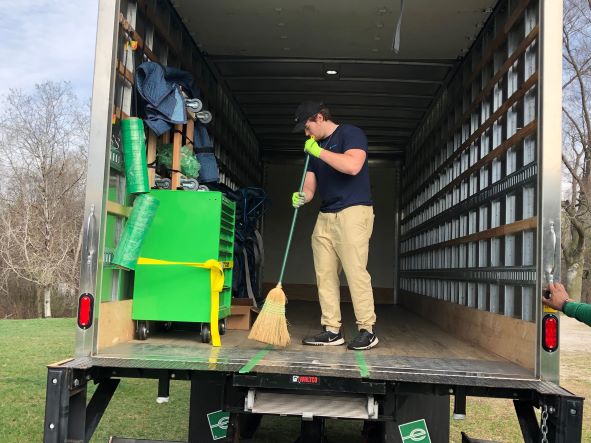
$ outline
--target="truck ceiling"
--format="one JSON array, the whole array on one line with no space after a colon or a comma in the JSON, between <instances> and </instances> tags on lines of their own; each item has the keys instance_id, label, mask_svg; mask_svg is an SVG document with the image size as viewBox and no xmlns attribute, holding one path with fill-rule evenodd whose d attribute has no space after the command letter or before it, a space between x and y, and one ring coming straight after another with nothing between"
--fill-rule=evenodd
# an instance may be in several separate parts
<instances>
[{"instance_id":1,"label":"truck ceiling","mask_svg":"<svg viewBox=\"0 0 591 443\"><path fill-rule=\"evenodd\" d=\"M401 25L399 54L391 50L401 5L400 0L325 0L318 2L268 0L250 1L221 0L197 3L191 0L172 0L175 7L196 42L221 74L249 121L266 153L300 153L302 134L291 134L294 111L298 103L307 99L322 99L330 108L336 120L361 126L367 133L371 152L388 156L401 154L434 98L459 60L466 54L497 2L493 0L409 0L405 2Z\"/></svg>"}]
</instances>

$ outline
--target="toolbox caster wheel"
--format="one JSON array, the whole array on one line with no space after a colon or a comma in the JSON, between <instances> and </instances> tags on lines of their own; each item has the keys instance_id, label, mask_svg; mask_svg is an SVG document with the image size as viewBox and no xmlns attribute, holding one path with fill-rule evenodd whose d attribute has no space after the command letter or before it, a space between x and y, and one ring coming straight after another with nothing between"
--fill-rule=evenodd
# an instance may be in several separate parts
<instances>
[{"instance_id":1,"label":"toolbox caster wheel","mask_svg":"<svg viewBox=\"0 0 591 443\"><path fill-rule=\"evenodd\" d=\"M149 335L149 331L148 326L146 322L140 322L138 323L137 332L137 339L142 341L147 339Z\"/></svg>"},{"instance_id":2,"label":"toolbox caster wheel","mask_svg":"<svg viewBox=\"0 0 591 443\"><path fill-rule=\"evenodd\" d=\"M209 324L203 323L201 327L201 339L202 343L209 343L211 339L211 332Z\"/></svg>"},{"instance_id":3,"label":"toolbox caster wheel","mask_svg":"<svg viewBox=\"0 0 591 443\"><path fill-rule=\"evenodd\" d=\"M166 332L172 330L172 322L163 322L162 325L162 330Z\"/></svg>"},{"instance_id":4,"label":"toolbox caster wheel","mask_svg":"<svg viewBox=\"0 0 591 443\"><path fill-rule=\"evenodd\" d=\"M227 329L226 328L226 321L224 318L223 320L219 320L218 328L220 336L221 335L225 335Z\"/></svg>"}]
</instances>

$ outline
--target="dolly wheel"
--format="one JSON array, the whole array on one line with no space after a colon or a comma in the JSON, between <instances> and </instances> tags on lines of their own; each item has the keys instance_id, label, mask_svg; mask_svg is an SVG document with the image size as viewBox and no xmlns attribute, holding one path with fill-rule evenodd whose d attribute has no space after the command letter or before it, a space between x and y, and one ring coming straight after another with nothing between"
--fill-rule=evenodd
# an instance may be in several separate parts
<instances>
[{"instance_id":1,"label":"dolly wheel","mask_svg":"<svg viewBox=\"0 0 591 443\"><path fill-rule=\"evenodd\" d=\"M219 321L218 326L219 334L221 335L225 335L227 329L226 326L226 320L224 319L220 320Z\"/></svg>"},{"instance_id":2,"label":"dolly wheel","mask_svg":"<svg viewBox=\"0 0 591 443\"><path fill-rule=\"evenodd\" d=\"M148 338L149 334L149 330L146 322L139 322L138 325L137 332L137 336L138 340L145 340Z\"/></svg>"},{"instance_id":3,"label":"dolly wheel","mask_svg":"<svg viewBox=\"0 0 591 443\"><path fill-rule=\"evenodd\" d=\"M210 325L206 323L202 323L201 330L201 339L202 343L209 343L211 339L211 336Z\"/></svg>"},{"instance_id":4,"label":"dolly wheel","mask_svg":"<svg viewBox=\"0 0 591 443\"><path fill-rule=\"evenodd\" d=\"M162 329L167 332L172 330L172 322L168 321L162 323Z\"/></svg>"}]
</instances>

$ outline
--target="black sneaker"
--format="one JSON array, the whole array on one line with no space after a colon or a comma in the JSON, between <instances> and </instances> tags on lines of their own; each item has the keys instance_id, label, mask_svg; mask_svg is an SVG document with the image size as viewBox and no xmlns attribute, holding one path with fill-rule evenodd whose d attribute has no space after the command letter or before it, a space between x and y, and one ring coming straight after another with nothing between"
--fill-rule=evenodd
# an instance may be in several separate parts
<instances>
[{"instance_id":1,"label":"black sneaker","mask_svg":"<svg viewBox=\"0 0 591 443\"><path fill-rule=\"evenodd\" d=\"M312 337L309 337L302 340L302 344L306 345L319 346L335 346L344 344L344 340L340 332L334 333L330 331L324 330L324 331Z\"/></svg>"},{"instance_id":2,"label":"black sneaker","mask_svg":"<svg viewBox=\"0 0 591 443\"><path fill-rule=\"evenodd\" d=\"M365 329L361 329L355 339L350 342L347 347L352 350L365 350L370 349L377 345L379 341L375 333L370 332Z\"/></svg>"}]
</instances>

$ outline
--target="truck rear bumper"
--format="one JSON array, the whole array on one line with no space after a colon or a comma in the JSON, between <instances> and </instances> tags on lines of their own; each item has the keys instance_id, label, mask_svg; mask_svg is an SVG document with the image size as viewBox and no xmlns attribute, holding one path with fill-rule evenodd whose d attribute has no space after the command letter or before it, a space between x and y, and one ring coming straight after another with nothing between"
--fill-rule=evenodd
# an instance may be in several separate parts
<instances>
[{"instance_id":1,"label":"truck rear bumper","mask_svg":"<svg viewBox=\"0 0 591 443\"><path fill-rule=\"evenodd\" d=\"M284 397L305 395L318 396L366 396L378 402L379 414L373 420L386 435L391 435L401 417L400 405L406 403L401 398L411 399L424 398L425 417L430 417L428 404L437 405L438 411L447 404L447 414L434 414L429 420L435 420L433 428L440 428L446 422L445 430L449 434L449 396L455 396L456 404L465 404L466 397L490 397L512 399L524 437L538 442L541 431L534 412L534 407L547 411L548 441L553 442L575 442L581 439L583 400L555 384L539 380L512 378L463 372L457 367L444 371L442 362L432 363L420 373L405 371L401 367L378 370L372 366L368 374L382 374L381 378L353 376L351 372L330 370L321 366L315 372L312 366L303 368L285 366L271 373L272 366L253 366L253 371L239 371L244 368L247 355L239 361L226 361L216 366L212 362L109 358L105 357L77 358L50 366L48 372L44 442L89 441L114 393L121 378L146 378L159 380L158 397L167 396L169 380L185 380L191 382L191 394L188 442L207 441L211 434L207 414L217 410L230 412L229 427L231 435L233 420L240 414L245 414L245 402L249 392L276 393ZM87 406L86 388L89 381L97 383L98 387ZM308 410L308 416L302 419L321 421L331 415L316 416Z\"/></svg>"}]
</instances>

